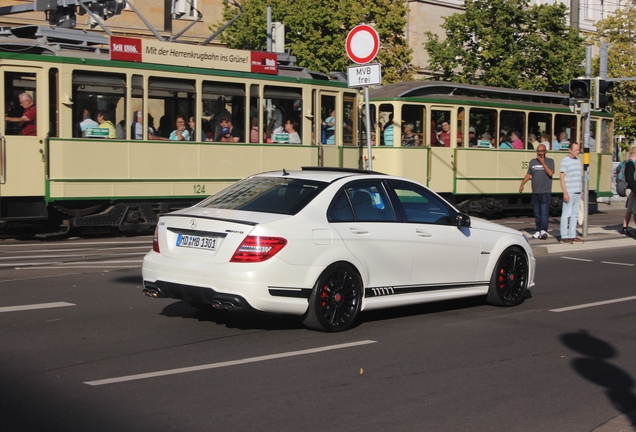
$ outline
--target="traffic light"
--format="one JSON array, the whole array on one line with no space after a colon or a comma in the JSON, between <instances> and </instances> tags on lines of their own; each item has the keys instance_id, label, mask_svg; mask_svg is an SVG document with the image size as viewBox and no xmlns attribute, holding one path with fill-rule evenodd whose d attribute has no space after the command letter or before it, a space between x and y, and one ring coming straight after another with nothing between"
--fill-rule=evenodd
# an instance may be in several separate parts
<instances>
[{"instance_id":1,"label":"traffic light","mask_svg":"<svg viewBox=\"0 0 636 432\"><path fill-rule=\"evenodd\" d=\"M570 85L569 83L567 84L563 84L561 88L563 93L570 95L569 94L570 89ZM570 101L569 97L564 97L561 101L562 104L568 106L570 105Z\"/></svg>"},{"instance_id":2,"label":"traffic light","mask_svg":"<svg viewBox=\"0 0 636 432\"><path fill-rule=\"evenodd\" d=\"M591 96L591 79L580 78L578 79L571 79L569 86L569 91L570 99L577 100L589 100Z\"/></svg>"},{"instance_id":3,"label":"traffic light","mask_svg":"<svg viewBox=\"0 0 636 432\"><path fill-rule=\"evenodd\" d=\"M605 109L607 106L612 105L613 101L613 96L606 94L614 87L614 82L610 81L603 80L599 78L595 78L594 95L594 109L599 110Z\"/></svg>"}]
</instances>

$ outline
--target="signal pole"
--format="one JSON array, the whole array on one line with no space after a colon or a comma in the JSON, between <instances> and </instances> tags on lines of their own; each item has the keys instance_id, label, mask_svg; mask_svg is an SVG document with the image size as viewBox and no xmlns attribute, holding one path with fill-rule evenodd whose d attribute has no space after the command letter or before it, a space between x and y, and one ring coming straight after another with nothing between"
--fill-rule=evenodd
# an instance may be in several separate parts
<instances>
[{"instance_id":1,"label":"signal pole","mask_svg":"<svg viewBox=\"0 0 636 432\"><path fill-rule=\"evenodd\" d=\"M590 151L589 147L590 137L590 101L588 98L587 102L581 103L581 112L584 117L584 157L583 162L584 166L583 191L583 214L582 237L587 239L588 235L589 198L589 167ZM586 65L585 78L591 78L592 68L592 46L588 45L586 48Z\"/></svg>"}]
</instances>

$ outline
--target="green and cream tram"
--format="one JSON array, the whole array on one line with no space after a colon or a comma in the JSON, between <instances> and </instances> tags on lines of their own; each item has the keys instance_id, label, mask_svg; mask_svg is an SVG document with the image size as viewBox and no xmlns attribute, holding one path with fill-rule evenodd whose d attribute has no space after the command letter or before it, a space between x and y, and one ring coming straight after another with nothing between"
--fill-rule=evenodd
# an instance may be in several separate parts
<instances>
[{"instance_id":1,"label":"green and cream tram","mask_svg":"<svg viewBox=\"0 0 636 432\"><path fill-rule=\"evenodd\" d=\"M276 54L196 46L141 39L112 37L73 30L31 26L0 32L0 92L4 103L0 107L4 119L21 116L20 95L28 94L35 104L37 115L35 135L26 135L18 122L0 121L0 229L38 224L65 233L70 227L117 227L122 230L142 230L154 227L160 214L192 204L242 178L257 172L313 166L367 168L361 91L348 88L343 74L323 74L278 64ZM465 210L484 214L529 206L529 194L518 194L519 184L534 153L527 144L529 135L565 133L568 139L582 142L582 117L561 104L562 95L434 82L412 82L388 85L371 91L373 123L373 170L414 179L445 195ZM598 197L611 195L611 169L612 115L605 113L593 113L590 152L590 191ZM516 131L524 142L524 150L502 150L497 139L502 131ZM193 129L188 141L169 139L179 117ZM410 125L419 145L401 146L404 125ZM479 136L496 136L492 146L484 142L469 146L470 129ZM222 122L228 119L234 132L230 141L222 138ZM299 137L295 141L283 123L292 122ZM551 149L550 156L558 162L565 152ZM554 178L555 206L559 199L559 181ZM392 126L392 139L388 142L387 126Z\"/></svg>"},{"instance_id":2,"label":"green and cream tram","mask_svg":"<svg viewBox=\"0 0 636 432\"><path fill-rule=\"evenodd\" d=\"M31 26L0 32L0 93L4 103L0 108L1 119L21 117L20 95L27 93L35 104L37 133L25 136L18 122L0 121L0 223L4 227L35 223L61 225L62 232L73 226L116 226L125 231L153 227L159 214L194 203L236 181L257 172L323 164L322 158L329 158L327 164L338 164L335 152L321 153L322 121L335 110L340 127L333 130L334 147L353 146L357 131L359 96L356 90L348 88L342 74L327 75L278 64L276 54L188 45L141 39L108 37L80 31ZM179 115L195 129L189 141L169 140ZM284 125L287 120L295 121L299 139L291 143ZM221 125L224 119L231 122L232 140L223 140Z\"/></svg>"},{"instance_id":3,"label":"green and cream tram","mask_svg":"<svg viewBox=\"0 0 636 432\"><path fill-rule=\"evenodd\" d=\"M583 142L583 117L562 104L564 95L556 93L514 90L434 81L391 84L370 91L374 125L372 134L373 148L373 170L404 176L422 182L454 202L465 211L489 214L512 209L530 208L530 188L523 195L518 193L520 183L527 171L529 161L535 157L534 146L543 133L548 135L549 149L548 157L554 158L557 172L553 179L553 209L560 208L561 191L558 173L559 162L567 153L566 145L559 145L558 141ZM611 196L613 115L605 112L592 112L589 143L590 192L597 197ZM504 149L500 137L504 134L509 136L514 131L523 142L523 150ZM343 147L343 159L346 165L356 166L361 153ZM406 125L410 127L418 145L403 147L402 142ZM531 138L537 138L533 146Z\"/></svg>"}]
</instances>

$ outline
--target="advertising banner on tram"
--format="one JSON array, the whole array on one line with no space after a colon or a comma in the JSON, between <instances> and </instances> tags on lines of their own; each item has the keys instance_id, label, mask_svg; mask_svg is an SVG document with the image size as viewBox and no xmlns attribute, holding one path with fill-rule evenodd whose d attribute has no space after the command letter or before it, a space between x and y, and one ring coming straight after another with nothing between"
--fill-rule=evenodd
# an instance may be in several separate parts
<instances>
[{"instance_id":1,"label":"advertising banner on tram","mask_svg":"<svg viewBox=\"0 0 636 432\"><path fill-rule=\"evenodd\" d=\"M278 74L277 53L239 50L217 47L179 44L148 39L119 37L113 36L110 39L110 50L111 60L197 67L230 71Z\"/></svg>"}]
</instances>

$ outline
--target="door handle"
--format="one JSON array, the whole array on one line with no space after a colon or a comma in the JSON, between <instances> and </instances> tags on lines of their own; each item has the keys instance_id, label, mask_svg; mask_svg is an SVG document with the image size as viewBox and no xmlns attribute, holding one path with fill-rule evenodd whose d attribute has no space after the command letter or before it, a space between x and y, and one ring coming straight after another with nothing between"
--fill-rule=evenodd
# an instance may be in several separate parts
<instances>
[{"instance_id":1,"label":"door handle","mask_svg":"<svg viewBox=\"0 0 636 432\"><path fill-rule=\"evenodd\" d=\"M432 237L432 234L424 230L420 229L416 229L416 232L417 236L421 237L428 238Z\"/></svg>"},{"instance_id":2,"label":"door handle","mask_svg":"<svg viewBox=\"0 0 636 432\"><path fill-rule=\"evenodd\" d=\"M352 227L350 227L350 231L354 234L367 234L370 233L366 230L358 228Z\"/></svg>"}]
</instances>

